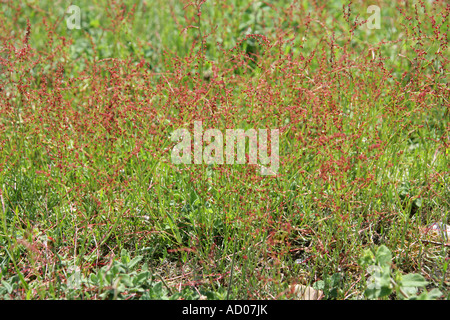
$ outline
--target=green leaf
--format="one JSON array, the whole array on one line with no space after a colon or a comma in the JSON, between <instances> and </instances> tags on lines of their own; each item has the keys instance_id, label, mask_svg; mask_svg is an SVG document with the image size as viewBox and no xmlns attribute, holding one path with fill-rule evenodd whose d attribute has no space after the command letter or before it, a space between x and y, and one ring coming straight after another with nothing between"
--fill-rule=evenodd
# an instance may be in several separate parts
<instances>
[{"instance_id":1,"label":"green leaf","mask_svg":"<svg viewBox=\"0 0 450 320\"><path fill-rule=\"evenodd\" d=\"M96 284L98 283L98 276L94 274L92 274L91 273L90 278L91 283Z\"/></svg>"},{"instance_id":2,"label":"green leaf","mask_svg":"<svg viewBox=\"0 0 450 320\"><path fill-rule=\"evenodd\" d=\"M358 261L359 264L363 266L366 266L375 264L375 257L373 253L370 249L365 249L367 250L364 250L362 255Z\"/></svg>"},{"instance_id":3,"label":"green leaf","mask_svg":"<svg viewBox=\"0 0 450 320\"><path fill-rule=\"evenodd\" d=\"M9 294L11 293L13 289L11 285L6 281L1 281L2 284L5 288Z\"/></svg>"},{"instance_id":4,"label":"green leaf","mask_svg":"<svg viewBox=\"0 0 450 320\"><path fill-rule=\"evenodd\" d=\"M157 282L153 287L151 291L152 291L152 295L153 295L158 298L163 296L163 293L162 282Z\"/></svg>"},{"instance_id":5,"label":"green leaf","mask_svg":"<svg viewBox=\"0 0 450 320\"><path fill-rule=\"evenodd\" d=\"M127 249L122 249L121 254L121 262L126 265L127 264L130 262L130 258L126 250Z\"/></svg>"},{"instance_id":6,"label":"green leaf","mask_svg":"<svg viewBox=\"0 0 450 320\"><path fill-rule=\"evenodd\" d=\"M390 288L386 287L383 287L379 288L368 288L365 290L365 294L368 299L376 299L384 297L389 295L393 292L392 291Z\"/></svg>"},{"instance_id":7,"label":"green leaf","mask_svg":"<svg viewBox=\"0 0 450 320\"><path fill-rule=\"evenodd\" d=\"M402 287L402 294L399 290L399 287L397 287L397 296L402 300L406 298L403 294L404 293L408 296L411 301L412 296L413 297L417 297L417 287Z\"/></svg>"},{"instance_id":8,"label":"green leaf","mask_svg":"<svg viewBox=\"0 0 450 320\"><path fill-rule=\"evenodd\" d=\"M415 296L411 296L410 295L409 300L429 300L428 297L428 293L426 292L421 293L419 296L413 295Z\"/></svg>"},{"instance_id":9,"label":"green leaf","mask_svg":"<svg viewBox=\"0 0 450 320\"><path fill-rule=\"evenodd\" d=\"M423 292L418 296L413 296L408 299L411 300L436 300L436 299L441 297L443 292L439 291L436 287L429 292Z\"/></svg>"},{"instance_id":10,"label":"green leaf","mask_svg":"<svg viewBox=\"0 0 450 320\"><path fill-rule=\"evenodd\" d=\"M141 286L146 285L147 280L151 277L149 272L142 272L138 274L133 278L133 282L134 286Z\"/></svg>"},{"instance_id":11,"label":"green leaf","mask_svg":"<svg viewBox=\"0 0 450 320\"><path fill-rule=\"evenodd\" d=\"M340 273L336 273L332 275L330 279L330 284L332 287L336 287L340 285L342 279L342 275Z\"/></svg>"},{"instance_id":12,"label":"green leaf","mask_svg":"<svg viewBox=\"0 0 450 320\"><path fill-rule=\"evenodd\" d=\"M443 294L439 289L436 288L432 289L432 290L428 292L428 300L434 300L440 298Z\"/></svg>"},{"instance_id":13,"label":"green leaf","mask_svg":"<svg viewBox=\"0 0 450 320\"><path fill-rule=\"evenodd\" d=\"M312 286L314 289L319 290L324 290L325 286L325 284L323 280L318 280L320 281L315 282Z\"/></svg>"},{"instance_id":14,"label":"green leaf","mask_svg":"<svg viewBox=\"0 0 450 320\"><path fill-rule=\"evenodd\" d=\"M391 264L392 256L390 250L385 246L383 245L379 247L376 254L376 259L380 266L390 265Z\"/></svg>"},{"instance_id":15,"label":"green leaf","mask_svg":"<svg viewBox=\"0 0 450 320\"><path fill-rule=\"evenodd\" d=\"M391 273L390 268L389 266L385 266L381 268L381 274L380 285L383 287L390 287L391 285Z\"/></svg>"},{"instance_id":16,"label":"green leaf","mask_svg":"<svg viewBox=\"0 0 450 320\"><path fill-rule=\"evenodd\" d=\"M137 256L131 260L128 264L127 266L130 270L131 269L139 262L143 259L143 256Z\"/></svg>"},{"instance_id":17,"label":"green leaf","mask_svg":"<svg viewBox=\"0 0 450 320\"><path fill-rule=\"evenodd\" d=\"M367 269L371 276L369 278L367 282L367 288L365 291L365 295L370 299L376 299L384 297L390 295L392 292L391 279L390 266L388 265L378 266L380 265L370 265Z\"/></svg>"},{"instance_id":18,"label":"green leaf","mask_svg":"<svg viewBox=\"0 0 450 320\"><path fill-rule=\"evenodd\" d=\"M130 275L126 274L125 274L121 276L121 281L124 285L128 287L132 287L133 285L132 279L131 279Z\"/></svg>"},{"instance_id":19,"label":"green leaf","mask_svg":"<svg viewBox=\"0 0 450 320\"><path fill-rule=\"evenodd\" d=\"M428 283L422 275L418 274L408 274L403 276L402 276L400 285L403 287L423 287L427 285Z\"/></svg>"}]
</instances>

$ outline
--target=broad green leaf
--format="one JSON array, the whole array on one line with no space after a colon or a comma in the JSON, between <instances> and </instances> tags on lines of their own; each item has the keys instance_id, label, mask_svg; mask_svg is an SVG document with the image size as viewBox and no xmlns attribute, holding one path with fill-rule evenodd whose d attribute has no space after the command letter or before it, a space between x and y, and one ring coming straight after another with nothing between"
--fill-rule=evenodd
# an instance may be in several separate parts
<instances>
[{"instance_id":1,"label":"broad green leaf","mask_svg":"<svg viewBox=\"0 0 450 320\"><path fill-rule=\"evenodd\" d=\"M312 286L314 289L319 290L323 290L325 288L325 284L323 280L318 280L320 281L315 282Z\"/></svg>"},{"instance_id":2,"label":"broad green leaf","mask_svg":"<svg viewBox=\"0 0 450 320\"><path fill-rule=\"evenodd\" d=\"M436 299L441 297L443 292L439 291L436 287L429 292L423 292L418 296L413 296L408 300L436 300Z\"/></svg>"},{"instance_id":3,"label":"broad green leaf","mask_svg":"<svg viewBox=\"0 0 450 320\"><path fill-rule=\"evenodd\" d=\"M341 274L337 273L336 273L332 275L330 279L330 285L331 287L335 287L339 286L342 279L342 278Z\"/></svg>"},{"instance_id":4,"label":"broad green leaf","mask_svg":"<svg viewBox=\"0 0 450 320\"><path fill-rule=\"evenodd\" d=\"M404 287L423 287L427 285L428 283L422 275L418 274L408 274L401 277L401 286Z\"/></svg>"},{"instance_id":5,"label":"broad green leaf","mask_svg":"<svg viewBox=\"0 0 450 320\"><path fill-rule=\"evenodd\" d=\"M368 299L376 299L384 297L389 295L393 292L392 291L389 287L382 287L380 288L368 288L365 290L365 294Z\"/></svg>"},{"instance_id":6,"label":"broad green leaf","mask_svg":"<svg viewBox=\"0 0 450 320\"><path fill-rule=\"evenodd\" d=\"M360 259L358 261L359 264L363 266L371 265L375 264L375 258L371 250L369 249L365 249L367 250L364 250L362 255Z\"/></svg>"},{"instance_id":7,"label":"broad green leaf","mask_svg":"<svg viewBox=\"0 0 450 320\"><path fill-rule=\"evenodd\" d=\"M392 256L390 250L385 246L383 245L379 247L376 254L376 259L378 263L382 266L385 265L389 265L391 264Z\"/></svg>"},{"instance_id":8,"label":"broad green leaf","mask_svg":"<svg viewBox=\"0 0 450 320\"><path fill-rule=\"evenodd\" d=\"M149 272L142 272L138 274L133 278L133 282L134 286L143 286L147 284L147 280L151 278L151 276Z\"/></svg>"},{"instance_id":9,"label":"broad green leaf","mask_svg":"<svg viewBox=\"0 0 450 320\"><path fill-rule=\"evenodd\" d=\"M432 290L428 292L428 300L434 300L440 298L443 294L439 289L436 288L432 289Z\"/></svg>"},{"instance_id":10,"label":"broad green leaf","mask_svg":"<svg viewBox=\"0 0 450 320\"><path fill-rule=\"evenodd\" d=\"M137 256L131 260L128 264L128 268L131 269L140 261L143 259L143 256Z\"/></svg>"},{"instance_id":11,"label":"broad green leaf","mask_svg":"<svg viewBox=\"0 0 450 320\"><path fill-rule=\"evenodd\" d=\"M154 286L153 285L152 292L157 295L161 295L163 290L162 286L162 282L157 282Z\"/></svg>"},{"instance_id":12,"label":"broad green leaf","mask_svg":"<svg viewBox=\"0 0 450 320\"><path fill-rule=\"evenodd\" d=\"M401 293L398 287L397 290L397 297L398 297L403 300L403 299L407 299L406 298L403 294L404 292L411 300L411 297L416 297L417 293L417 287L401 287L402 291Z\"/></svg>"},{"instance_id":13,"label":"broad green leaf","mask_svg":"<svg viewBox=\"0 0 450 320\"><path fill-rule=\"evenodd\" d=\"M414 295L414 296L409 297L409 300L429 300L428 297L428 293L426 292L421 293L419 296Z\"/></svg>"},{"instance_id":14,"label":"broad green leaf","mask_svg":"<svg viewBox=\"0 0 450 320\"><path fill-rule=\"evenodd\" d=\"M385 266L381 268L381 270L380 285L383 287L390 287L391 285L391 275L390 268L389 266Z\"/></svg>"}]
</instances>

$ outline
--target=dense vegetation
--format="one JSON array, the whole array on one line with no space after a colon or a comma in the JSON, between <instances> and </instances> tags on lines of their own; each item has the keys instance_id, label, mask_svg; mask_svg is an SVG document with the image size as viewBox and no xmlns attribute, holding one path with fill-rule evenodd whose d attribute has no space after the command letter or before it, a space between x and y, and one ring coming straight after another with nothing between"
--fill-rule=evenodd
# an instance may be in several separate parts
<instances>
[{"instance_id":1,"label":"dense vegetation","mask_svg":"<svg viewBox=\"0 0 450 320\"><path fill-rule=\"evenodd\" d=\"M448 48L450 6L444 1L373 1L380 10L379 28L373 28L366 1L142 0L109 1L91 0L72 3L80 8L80 29L68 27L77 23L66 1L7 1L0 3L0 209L1 221L0 236L1 298L6 299L160 299L165 298L204 299L293 299L292 285L300 284L322 290L325 299L404 298L403 292L387 290L372 296L366 291L372 273L366 264L376 264L375 252L391 258L393 280L412 272L427 280L426 289L438 288L441 300L449 298L449 239L429 226L433 223L448 224L450 208L449 160L450 140ZM280 166L277 175L261 176L258 165L242 164L174 164L171 159L173 130L185 128L193 132L194 121L203 121L203 129L278 129Z\"/></svg>"}]
</instances>

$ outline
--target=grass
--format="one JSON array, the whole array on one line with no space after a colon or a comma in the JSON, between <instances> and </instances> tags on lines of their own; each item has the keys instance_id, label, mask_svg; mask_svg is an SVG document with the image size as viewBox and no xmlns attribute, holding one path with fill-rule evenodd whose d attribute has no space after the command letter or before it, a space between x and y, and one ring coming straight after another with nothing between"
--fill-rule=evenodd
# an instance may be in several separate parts
<instances>
[{"instance_id":1,"label":"grass","mask_svg":"<svg viewBox=\"0 0 450 320\"><path fill-rule=\"evenodd\" d=\"M428 282L427 289L438 288L442 299L449 299L448 240L426 231L432 222L449 223L450 197L449 174L449 141L448 39L450 7L442 1L397 2L377 1L380 11L380 29L369 29L362 19L371 17L364 1L286 1L268 2L247 0L219 1L77 1L81 14L80 29L67 28L66 1L5 1L1 5L0 28L0 154L1 226L0 237L1 294L3 299L200 299L293 299L292 284L324 285L324 299L364 299L369 273L359 260L366 250L386 246L392 253L393 267L399 274L420 273ZM193 132L193 122L202 120L204 129L280 129L280 167L277 176L261 176L256 165L174 165L171 160L171 133L182 127ZM393 293L381 299L402 298Z\"/></svg>"}]
</instances>

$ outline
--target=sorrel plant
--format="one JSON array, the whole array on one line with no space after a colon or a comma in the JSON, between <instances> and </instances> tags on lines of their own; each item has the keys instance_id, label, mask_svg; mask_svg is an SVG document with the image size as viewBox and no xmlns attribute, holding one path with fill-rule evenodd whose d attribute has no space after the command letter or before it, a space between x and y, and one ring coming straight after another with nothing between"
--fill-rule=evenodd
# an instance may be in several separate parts
<instances>
[{"instance_id":1,"label":"sorrel plant","mask_svg":"<svg viewBox=\"0 0 450 320\"><path fill-rule=\"evenodd\" d=\"M139 258L133 268L141 269L145 263L167 294L214 292L219 299L226 290L233 299L280 299L293 297L288 285L326 283L325 297L341 299L363 298L368 272L357 263L365 249L383 245L390 249L397 269L402 273L419 272L448 298L448 243L423 232L431 222L442 221L448 224L450 206L449 165L449 5L444 1L374 1L380 9L380 29L368 28L365 21L370 15L365 1L161 1L91 1L72 3L81 9L81 29L66 27L67 9L65 1L3 1L0 5L0 176L1 214L0 257L3 297L17 299L82 298L86 299L160 297L137 290L120 290L121 294L106 295L99 276L73 286L67 280L76 273L82 279L106 273L104 266L114 266L123 250ZM170 154L176 143L171 140L172 133L181 128L194 133L194 121L200 121L206 129L279 130L279 167L276 175L261 175L259 165L249 163L249 145L244 164L173 164Z\"/></svg>"}]
</instances>

